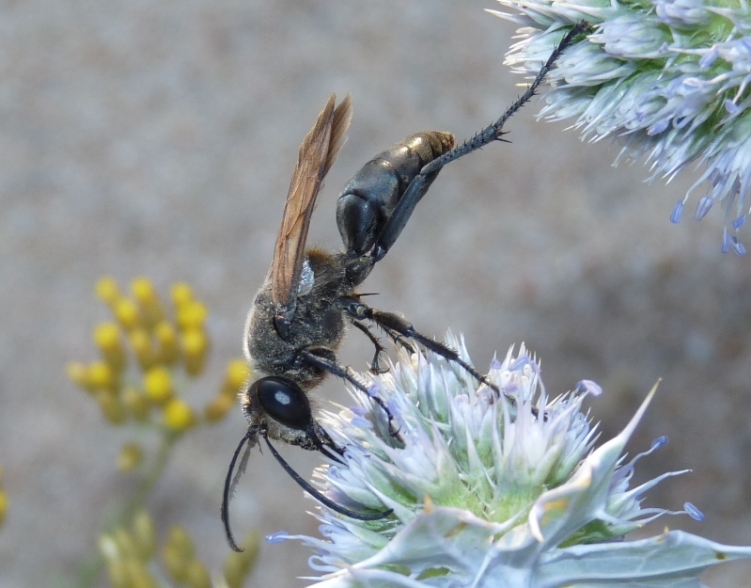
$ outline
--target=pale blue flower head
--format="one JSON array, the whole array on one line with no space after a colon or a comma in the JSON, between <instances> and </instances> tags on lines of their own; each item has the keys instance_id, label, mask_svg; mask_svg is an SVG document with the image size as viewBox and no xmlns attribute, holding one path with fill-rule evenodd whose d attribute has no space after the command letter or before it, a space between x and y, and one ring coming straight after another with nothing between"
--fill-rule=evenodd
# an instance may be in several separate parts
<instances>
[{"instance_id":1,"label":"pale blue flower head","mask_svg":"<svg viewBox=\"0 0 751 588\"><path fill-rule=\"evenodd\" d=\"M657 439L648 450L628 460L623 451L654 394L654 389L620 435L594 449L598 431L582 407L584 399L602 392L596 383L584 379L573 391L550 399L542 385L539 362L522 346L517 353L510 351L502 362L494 360L488 378L501 390L501 395L485 385L479 385L466 371L441 358L403 352L387 374L361 376L388 406L398 424L399 434L390 433L385 413L372 399L354 391L357 407L325 415L322 421L336 443L345 449L345 463L325 465L316 471L316 482L328 498L352 509L394 510L390 517L374 521L353 520L319 504L320 538L278 534L272 540L298 538L315 550L309 565L322 576L313 578L319 587L402 586L545 588L559 586L636 586L635 580L649 579L649 587L698 586L697 574L720 561L751 556L751 549L727 548L681 532L667 532L647 540L624 542L623 535L665 514L677 514L663 509L642 507L644 493L665 478L685 472L670 472L636 487L630 487L636 462L665 444L666 438ZM469 363L463 342L449 336L446 341ZM699 519L702 515L690 504L681 511Z\"/></svg>"},{"instance_id":2,"label":"pale blue flower head","mask_svg":"<svg viewBox=\"0 0 751 588\"><path fill-rule=\"evenodd\" d=\"M489 11L521 25L518 42L511 48L506 61L515 71L533 76L560 38L578 21L587 20L594 32L566 51L548 77L553 86L540 116L553 120L575 118L573 126L582 130L582 138L593 142L612 135L624 141L620 158L638 159L644 156L652 171L650 180L662 175L669 180L691 163L705 164L705 171L675 208L670 220L679 223L691 193L708 183L708 190L695 199L694 219L701 220L717 202L726 214L722 248L743 255L746 249L736 236L749 214L751 178L751 13L747 1L727 2L720 0L648 0L627 3L599 0L498 0L509 12Z\"/></svg>"}]
</instances>

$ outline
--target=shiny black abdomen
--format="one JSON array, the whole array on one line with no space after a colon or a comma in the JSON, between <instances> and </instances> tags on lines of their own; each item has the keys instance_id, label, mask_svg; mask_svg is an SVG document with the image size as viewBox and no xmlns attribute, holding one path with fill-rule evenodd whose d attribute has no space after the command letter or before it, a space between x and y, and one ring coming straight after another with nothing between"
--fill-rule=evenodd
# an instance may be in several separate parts
<instances>
[{"instance_id":1,"label":"shiny black abdomen","mask_svg":"<svg viewBox=\"0 0 751 588\"><path fill-rule=\"evenodd\" d=\"M425 165L451 149L454 145L454 137L448 133L437 131L420 132L406 138L379 154L363 166L347 184L339 197L337 205L337 225L346 250L350 256L361 255L369 251L412 180ZM437 172L427 180L426 189L436 176Z\"/></svg>"}]
</instances>

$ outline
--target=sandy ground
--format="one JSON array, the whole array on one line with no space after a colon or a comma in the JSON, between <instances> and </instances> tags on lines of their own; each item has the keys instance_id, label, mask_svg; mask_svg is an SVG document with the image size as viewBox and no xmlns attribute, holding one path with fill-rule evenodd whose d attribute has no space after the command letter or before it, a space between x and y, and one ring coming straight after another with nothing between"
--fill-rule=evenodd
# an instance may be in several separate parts
<instances>
[{"instance_id":1,"label":"sandy ground","mask_svg":"<svg viewBox=\"0 0 751 588\"><path fill-rule=\"evenodd\" d=\"M154 1L8 0L0 5L0 322L0 462L12 504L0 536L0 587L66 586L93 548L107 512L133 488L112 465L119 447L131 434L106 425L92 402L64 377L66 361L95 358L89 331L107 314L91 293L97 277L110 273L124 284L145 273L165 292L174 281L188 280L209 306L214 358L202 388L191 388L189 399L199 406L215 391L226 359L237 354L245 313L267 270L297 147L331 92L353 94L355 113L348 144L329 176L311 230L311 241L335 249L338 243L333 208L339 188L369 157L410 133L436 127L466 138L499 115L518 93L518 80L501 64L514 28L483 12L491 0L405 0L397 1L212 0ZM535 123L536 104L519 113L508 126L513 143L493 145L444 171L399 241L366 284L379 308L401 311L427 334L441 335L448 326L466 334L476 364L486 366L494 353L524 341L542 357L547 390L562 393L585 377L603 384L605 396L590 403L607 436L621 428L658 377L664 378L659 393L631 448L637 453L659 435L670 435L672 444L641 464L638 482L668 469L694 468L692 474L665 482L647 501L674 509L691 500L707 513L702 525L682 516L655 524L694 531L727 543L751 543L749 345L749 260L720 253L721 215L718 210L700 223L669 224L670 210L693 180L689 173L669 185L645 186L642 166L611 168L617 147L584 145L562 126ZM245 426L239 411L220 425L195 432L180 447L148 505L162 530L179 521L195 536L202 559L217 569L227 550L218 516L223 479L231 453ZM303 513L313 506L267 455L255 455L232 508L238 534L254 526L264 535L280 530L316 534L316 520ZM250 586L302 586L309 553L297 544L266 545ZM705 578L715 588L747 585L748 566L733 566ZM341 359L362 368L371 354L360 336L352 336ZM318 457L290 449L284 454L305 474L319 462ZM328 382L322 395L342 399L340 383Z\"/></svg>"}]
</instances>

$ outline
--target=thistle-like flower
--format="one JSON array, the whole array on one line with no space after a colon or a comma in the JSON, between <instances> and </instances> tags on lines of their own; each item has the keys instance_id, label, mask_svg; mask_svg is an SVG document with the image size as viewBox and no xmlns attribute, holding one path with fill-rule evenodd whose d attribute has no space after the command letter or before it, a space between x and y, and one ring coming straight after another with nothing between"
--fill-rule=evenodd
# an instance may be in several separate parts
<instances>
[{"instance_id":1,"label":"thistle-like flower","mask_svg":"<svg viewBox=\"0 0 751 588\"><path fill-rule=\"evenodd\" d=\"M748 85L751 80L751 12L746 2L723 2L715 0L652 0L623 3L601 0L497 0L513 12L489 11L523 26L518 31L520 40L510 49L505 62L518 72L533 75L558 41L577 21L586 20L594 27L594 32L566 51L548 77L554 87L547 95L547 105L539 116L554 120L576 118L573 126L582 130L582 138L593 142L612 135L624 141L621 157L637 159L644 155L653 173L649 180L661 175L669 180L692 162L706 163L706 170L675 208L670 220L679 222L691 192L707 181L709 192L698 198L693 218L700 221L717 201L726 210L722 249L743 255L746 249L735 235L748 218L751 184L751 95Z\"/></svg>"},{"instance_id":2,"label":"thistle-like flower","mask_svg":"<svg viewBox=\"0 0 751 588\"><path fill-rule=\"evenodd\" d=\"M625 534L665 514L679 513L640 506L644 494L663 479L686 472L670 472L630 489L635 463L665 444L666 438L657 439L648 450L627 460L623 450L654 394L654 389L620 435L594 449L598 431L582 408L583 399L602 392L593 381L581 381L575 390L550 400L541 381L539 364L522 345L518 353L509 352L503 362L494 360L488 378L501 389L501 396L442 358L403 352L387 374L362 376L387 405L399 424L399 436L390 434L384 411L370 399L353 392L359 406L323 416L328 431L345 452L344 463L327 465L316 470L317 482L328 498L353 508L394 509L390 518L373 521L352 520L321 505L319 514L323 539L279 533L268 540L300 539L315 550L309 565L323 576L316 578L318 587L383 586L454 586L536 588L566 586L699 586L697 576L707 568L725 561L751 557L751 548L725 547L682 532L665 532L648 540L622 541ZM446 343L459 350L463 359L469 361L463 342L448 336ZM701 513L688 503L681 512L700 520Z\"/></svg>"}]
</instances>

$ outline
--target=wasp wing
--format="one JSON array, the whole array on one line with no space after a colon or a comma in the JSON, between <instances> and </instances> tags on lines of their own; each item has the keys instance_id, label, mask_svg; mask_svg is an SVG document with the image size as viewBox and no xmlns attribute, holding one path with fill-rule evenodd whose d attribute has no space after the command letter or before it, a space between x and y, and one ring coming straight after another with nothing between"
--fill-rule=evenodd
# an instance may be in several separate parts
<instances>
[{"instance_id":1,"label":"wasp wing","mask_svg":"<svg viewBox=\"0 0 751 588\"><path fill-rule=\"evenodd\" d=\"M350 94L335 108L335 95L332 95L317 120L316 124L302 142L290 186L285 206L282 224L276 241L270 277L272 300L277 307L277 317L289 325L294 314L294 309L301 276L306 240L311 217L324 177L333 164L346 139L344 135L351 121L352 111Z\"/></svg>"}]
</instances>

